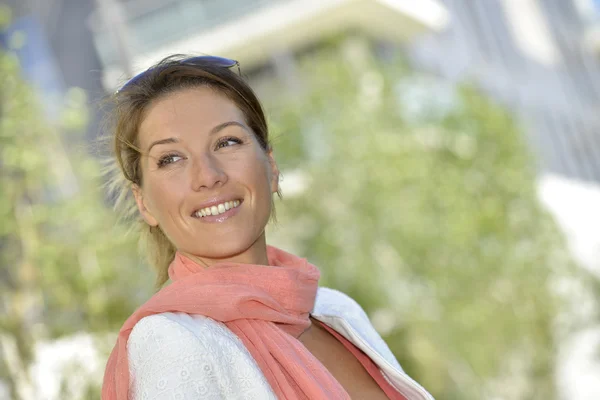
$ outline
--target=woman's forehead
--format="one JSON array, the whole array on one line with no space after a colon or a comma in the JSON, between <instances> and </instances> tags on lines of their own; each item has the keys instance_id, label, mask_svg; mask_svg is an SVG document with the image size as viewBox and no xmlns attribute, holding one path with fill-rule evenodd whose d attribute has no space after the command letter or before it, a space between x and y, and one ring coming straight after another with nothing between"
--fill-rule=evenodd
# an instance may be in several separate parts
<instances>
[{"instance_id":1,"label":"woman's forehead","mask_svg":"<svg viewBox=\"0 0 600 400\"><path fill-rule=\"evenodd\" d=\"M243 114L236 104L224 95L212 89L203 87L185 89L166 95L158 99L150 105L141 123L139 131L139 138L141 143L163 136L188 134L194 132L198 134L204 133L208 135L213 127L226 122L235 121L245 125L245 119Z\"/></svg>"}]
</instances>

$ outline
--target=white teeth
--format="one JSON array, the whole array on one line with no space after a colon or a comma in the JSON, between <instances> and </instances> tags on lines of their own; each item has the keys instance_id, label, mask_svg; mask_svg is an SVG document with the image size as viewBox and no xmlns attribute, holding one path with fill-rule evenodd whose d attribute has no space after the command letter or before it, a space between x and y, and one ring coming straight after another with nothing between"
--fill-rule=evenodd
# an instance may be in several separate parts
<instances>
[{"instance_id":1,"label":"white teeth","mask_svg":"<svg viewBox=\"0 0 600 400\"><path fill-rule=\"evenodd\" d=\"M195 214L196 217L215 216L224 213L229 210L233 208L237 207L242 203L238 200L233 200L235 201L230 201L222 203L217 205L198 210Z\"/></svg>"}]
</instances>

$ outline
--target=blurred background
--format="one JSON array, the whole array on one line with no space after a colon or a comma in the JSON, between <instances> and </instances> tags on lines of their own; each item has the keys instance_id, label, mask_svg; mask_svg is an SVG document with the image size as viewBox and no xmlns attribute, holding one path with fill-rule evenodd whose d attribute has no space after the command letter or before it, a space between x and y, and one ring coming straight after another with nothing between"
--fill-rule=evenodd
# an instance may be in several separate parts
<instances>
[{"instance_id":1,"label":"blurred background","mask_svg":"<svg viewBox=\"0 0 600 400\"><path fill-rule=\"evenodd\" d=\"M107 134L103 120L111 93L129 77L172 53L219 55L239 59L243 74L260 95L269 114L275 154L283 174L283 200L277 202L278 222L268 226L268 241L313 261L323 272L322 284L342 290L360 302L405 369L439 400L469 399L600 399L600 79L600 0L4 0L0 7L0 399L98 399L105 361L123 321L154 292L152 273L138 253L136 232L118 220L104 190L97 139Z\"/></svg>"}]
</instances>

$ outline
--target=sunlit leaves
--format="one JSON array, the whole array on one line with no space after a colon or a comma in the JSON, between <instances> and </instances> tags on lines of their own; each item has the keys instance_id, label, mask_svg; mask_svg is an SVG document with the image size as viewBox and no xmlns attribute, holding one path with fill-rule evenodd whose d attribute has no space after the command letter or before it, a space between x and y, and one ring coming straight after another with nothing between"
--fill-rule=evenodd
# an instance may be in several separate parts
<instances>
[{"instance_id":1,"label":"sunlit leaves","mask_svg":"<svg viewBox=\"0 0 600 400\"><path fill-rule=\"evenodd\" d=\"M45 118L36 92L23 81L15 57L0 51L0 322L1 331L17 339L19 362L26 369L31 359L33 345L36 341L82 331L93 332L116 331L126 318L152 291L152 279L149 273L141 273L135 236L125 234L127 228L120 226L114 213L104 199L99 162L87 154L81 131L87 122L86 99L80 88L68 91L61 123L55 124ZM0 358L0 378L10 382L18 376L22 379L28 375L8 374Z\"/></svg>"},{"instance_id":2,"label":"sunlit leaves","mask_svg":"<svg viewBox=\"0 0 600 400\"><path fill-rule=\"evenodd\" d=\"M539 205L535 193L535 162L525 143L522 131L509 113L469 86L449 86L431 76L404 72L406 68L397 63L380 64L366 51L361 62L351 62L333 47L304 59L304 93L287 102L280 99L270 107L282 147L275 147L275 155L286 168L306 171L311 183L303 193L287 198L278 210L280 222L272 240L286 237L294 250L319 265L323 273L322 284L338 287L352 295L372 314L404 367L440 399L483 399L489 393L508 398L525 398L534 391L538 398L552 398L555 338L552 328L561 304L550 288L553 280L574 270L556 227ZM310 138L316 131L322 136L318 142ZM498 383L515 381L511 389ZM303 140L301 148L288 145Z\"/></svg>"}]
</instances>

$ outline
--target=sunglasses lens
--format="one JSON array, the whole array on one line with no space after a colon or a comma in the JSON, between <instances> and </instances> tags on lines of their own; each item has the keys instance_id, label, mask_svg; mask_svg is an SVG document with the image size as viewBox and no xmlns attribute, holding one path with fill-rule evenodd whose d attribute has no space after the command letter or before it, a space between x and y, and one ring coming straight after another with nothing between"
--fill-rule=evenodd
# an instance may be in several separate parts
<instances>
[{"instance_id":1,"label":"sunglasses lens","mask_svg":"<svg viewBox=\"0 0 600 400\"><path fill-rule=\"evenodd\" d=\"M238 61L231 59L221 57L213 56L199 56L186 59L180 61L181 64L200 65L198 66L206 65L228 68L238 65L239 70L239 65ZM142 72L135 76L122 86L117 92L118 93L130 86L131 86L148 72L149 70Z\"/></svg>"},{"instance_id":2,"label":"sunglasses lens","mask_svg":"<svg viewBox=\"0 0 600 400\"><path fill-rule=\"evenodd\" d=\"M222 67L229 68L235 66L238 62L234 60L226 58L214 56L200 56L198 57L194 57L187 60L183 60L182 63L197 64L204 64Z\"/></svg>"}]
</instances>

